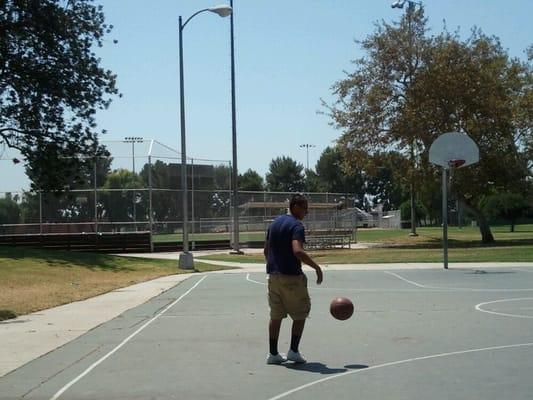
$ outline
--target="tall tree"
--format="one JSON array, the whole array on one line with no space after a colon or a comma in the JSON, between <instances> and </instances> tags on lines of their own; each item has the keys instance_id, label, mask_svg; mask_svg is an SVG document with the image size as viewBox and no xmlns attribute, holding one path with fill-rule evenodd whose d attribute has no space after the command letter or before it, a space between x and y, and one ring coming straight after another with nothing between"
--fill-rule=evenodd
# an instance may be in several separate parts
<instances>
[{"instance_id":1,"label":"tall tree","mask_svg":"<svg viewBox=\"0 0 533 400\"><path fill-rule=\"evenodd\" d=\"M94 155L98 148L98 134L96 130L95 113L109 106L111 96L118 93L115 84L115 74L101 67L101 62L94 52L94 45L101 47L105 36L113 28L105 23L102 6L96 6L92 0L61 1L57 0L25 1L5 0L0 3L0 141L20 151L32 180L32 189L64 189L64 185L84 178L77 173L89 160L78 155Z\"/></svg>"},{"instance_id":2,"label":"tall tree","mask_svg":"<svg viewBox=\"0 0 533 400\"><path fill-rule=\"evenodd\" d=\"M495 193L495 194L488 196L483 202L484 211L491 217L500 217L510 222L510 231L514 232L516 221L524 215L529 206L527 203L526 199L523 195L516 193Z\"/></svg>"},{"instance_id":3,"label":"tall tree","mask_svg":"<svg viewBox=\"0 0 533 400\"><path fill-rule=\"evenodd\" d=\"M262 177L255 171L249 168L245 173L239 176L239 190L244 191L264 191L264 181Z\"/></svg>"},{"instance_id":4,"label":"tall tree","mask_svg":"<svg viewBox=\"0 0 533 400\"><path fill-rule=\"evenodd\" d=\"M362 171L357 169L351 169L349 165L345 165L341 151L336 147L327 147L322 153L316 164L316 172L319 183L320 191L343 193L354 193L362 203L364 193Z\"/></svg>"},{"instance_id":5,"label":"tall tree","mask_svg":"<svg viewBox=\"0 0 533 400\"><path fill-rule=\"evenodd\" d=\"M423 163L427 163L427 152L433 140L441 133L451 131L461 131L466 133L478 144L480 151L480 161L476 165L456 171L453 178L452 191L462 206L474 216L478 223L483 242L495 241L480 202L494 190L523 193L527 191L527 160L523 151L526 126L520 112L531 76L526 64L516 59L510 59L497 38L486 36L476 29L465 42L456 35L445 32L434 38L426 54L426 62L412 87L411 106L419 110L417 121L423 133L424 153ZM426 174L431 169L424 167ZM435 167L435 178L439 178ZM530 107L528 114L533 113Z\"/></svg>"},{"instance_id":6,"label":"tall tree","mask_svg":"<svg viewBox=\"0 0 533 400\"><path fill-rule=\"evenodd\" d=\"M133 220L135 206L136 221L146 221L147 201L145 192L135 192L133 189L141 188L143 184L141 178L136 174L125 169L118 169L109 174L102 188L107 190L100 194L100 197L103 208L102 216L106 220L112 222L127 222Z\"/></svg>"},{"instance_id":7,"label":"tall tree","mask_svg":"<svg viewBox=\"0 0 533 400\"><path fill-rule=\"evenodd\" d=\"M21 214L20 207L16 201L12 198L11 193L6 193L5 197L0 199L0 224L15 224L20 222L20 218Z\"/></svg>"},{"instance_id":8,"label":"tall tree","mask_svg":"<svg viewBox=\"0 0 533 400\"><path fill-rule=\"evenodd\" d=\"M221 190L230 190L230 184L232 177L232 168L228 165L224 164L214 165L214 188Z\"/></svg>"},{"instance_id":9,"label":"tall tree","mask_svg":"<svg viewBox=\"0 0 533 400\"><path fill-rule=\"evenodd\" d=\"M494 240L485 216L479 206L479 201L491 191L491 184L497 186L498 190L523 191L526 159L524 152L524 118L517 118L520 104L526 115L531 115L531 107L524 106L531 72L524 63L509 57L496 38L485 36L476 29L468 40L461 40L458 34L445 31L433 37L426 36L426 21L423 8L405 15L400 22L391 25L384 22L378 24L375 32L361 43L366 56L355 61L355 71L334 85L333 90L338 99L329 109L333 124L344 131L338 145L349 163L366 169L377 160L372 156L378 152L396 151L408 159L412 168L406 173L421 189L439 180L438 169L428 163L429 147L440 134L450 131L462 131L471 136L480 147L481 161L477 165L457 171L452 187L461 203L477 219L483 242L490 242Z\"/></svg>"},{"instance_id":10,"label":"tall tree","mask_svg":"<svg viewBox=\"0 0 533 400\"><path fill-rule=\"evenodd\" d=\"M304 186L307 192L320 192L324 191L322 183L317 173L311 169L305 169L305 177Z\"/></svg>"},{"instance_id":11,"label":"tall tree","mask_svg":"<svg viewBox=\"0 0 533 400\"><path fill-rule=\"evenodd\" d=\"M180 186L180 181L177 169L175 164L168 164L160 160L156 160L151 166L151 177L149 176L150 172L150 165L146 163L139 174L144 186L149 188L150 180L153 188L152 201L152 209L154 221L163 222L170 220L178 220L182 212L181 205L178 199L180 194L177 190Z\"/></svg>"},{"instance_id":12,"label":"tall tree","mask_svg":"<svg viewBox=\"0 0 533 400\"><path fill-rule=\"evenodd\" d=\"M305 184L303 173L303 165L299 164L290 157L282 156L283 157L278 157L272 160L269 166L269 171L266 177L268 189L271 191L278 191L295 192L304 190Z\"/></svg>"},{"instance_id":13,"label":"tall tree","mask_svg":"<svg viewBox=\"0 0 533 400\"><path fill-rule=\"evenodd\" d=\"M405 171L409 170L410 165L408 160L400 154L396 152L387 152L383 153L377 153L373 155L364 176L365 182L365 187L367 194L371 196L373 203L378 203L383 205L383 210L388 211L400 208L404 201L409 198L409 179L405 175ZM417 205L415 213L418 219L419 216L417 212L420 209ZM408 219L410 219L410 215L411 210L409 209Z\"/></svg>"}]
</instances>

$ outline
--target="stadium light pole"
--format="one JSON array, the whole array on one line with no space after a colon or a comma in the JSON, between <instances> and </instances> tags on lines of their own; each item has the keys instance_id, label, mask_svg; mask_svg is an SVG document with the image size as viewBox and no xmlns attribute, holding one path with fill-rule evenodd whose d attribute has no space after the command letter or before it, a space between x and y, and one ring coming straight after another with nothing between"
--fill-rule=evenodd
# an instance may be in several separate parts
<instances>
[{"instance_id":1,"label":"stadium light pole","mask_svg":"<svg viewBox=\"0 0 533 400\"><path fill-rule=\"evenodd\" d=\"M207 12L212 12L222 17L226 17L232 14L232 8L227 5L222 5L200 10L195 13L191 16L183 23L182 16L179 16L179 57L180 79L180 109L181 131L181 181L182 195L183 217L183 248L179 258L179 268L184 269L192 269L194 266L193 256L189 251L188 226L187 183L187 173L186 169L187 165L186 156L186 141L185 118L184 91L183 45L183 30L190 20L200 13Z\"/></svg>"},{"instance_id":2,"label":"stadium light pole","mask_svg":"<svg viewBox=\"0 0 533 400\"><path fill-rule=\"evenodd\" d=\"M306 148L306 154L307 152L306 160L307 170L309 170L309 148L312 148L317 147L313 144L302 144L298 147L302 148Z\"/></svg>"},{"instance_id":3,"label":"stadium light pole","mask_svg":"<svg viewBox=\"0 0 533 400\"><path fill-rule=\"evenodd\" d=\"M422 3L420 2L408 0L397 0L391 4L391 8L403 9L405 3L408 3L407 14L409 34L409 47L410 57L409 62L411 67L411 59L412 37L411 22L412 14L414 11L415 5L422 5ZM416 215L415 198L414 179L414 175L411 175L410 190L411 227L411 231L408 236L419 236L416 232ZM411 158L413 159L413 163L415 163L414 148L414 143L411 143Z\"/></svg>"},{"instance_id":4,"label":"stadium light pole","mask_svg":"<svg viewBox=\"0 0 533 400\"><path fill-rule=\"evenodd\" d=\"M135 177L136 170L135 169L135 143L142 143L144 138L140 137L125 137L124 140L125 143L131 143L132 145L132 171ZM134 230L137 231L136 216L136 192L134 189L133 194L133 212Z\"/></svg>"}]
</instances>

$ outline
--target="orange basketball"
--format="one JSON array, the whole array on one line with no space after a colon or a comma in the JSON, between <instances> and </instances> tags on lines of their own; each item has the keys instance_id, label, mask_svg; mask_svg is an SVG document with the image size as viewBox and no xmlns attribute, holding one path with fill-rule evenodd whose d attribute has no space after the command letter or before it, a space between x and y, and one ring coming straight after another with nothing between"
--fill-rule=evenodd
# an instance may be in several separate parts
<instances>
[{"instance_id":1,"label":"orange basketball","mask_svg":"<svg viewBox=\"0 0 533 400\"><path fill-rule=\"evenodd\" d=\"M337 297L332 300L330 306L330 312L333 317L339 320L345 320L351 317L354 311L354 306L351 300L347 298L343 297Z\"/></svg>"}]
</instances>

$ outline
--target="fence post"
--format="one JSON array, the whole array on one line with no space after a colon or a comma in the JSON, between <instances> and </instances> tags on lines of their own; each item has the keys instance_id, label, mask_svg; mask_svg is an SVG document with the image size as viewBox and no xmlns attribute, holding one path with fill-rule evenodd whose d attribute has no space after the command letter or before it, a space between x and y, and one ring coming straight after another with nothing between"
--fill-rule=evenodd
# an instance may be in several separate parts
<instances>
[{"instance_id":1,"label":"fence post","mask_svg":"<svg viewBox=\"0 0 533 400\"><path fill-rule=\"evenodd\" d=\"M42 209L42 190L40 190L39 193L39 217L40 235L44 234L43 233L43 228Z\"/></svg>"},{"instance_id":2,"label":"fence post","mask_svg":"<svg viewBox=\"0 0 533 400\"><path fill-rule=\"evenodd\" d=\"M153 237L153 219L152 198L152 170L151 155L149 155L148 157L149 173L148 171L149 197L149 215L150 245L150 252L154 252Z\"/></svg>"},{"instance_id":3,"label":"fence post","mask_svg":"<svg viewBox=\"0 0 533 400\"><path fill-rule=\"evenodd\" d=\"M233 247L234 238L233 215L233 205L232 184L233 178L232 169L232 165L230 161L229 163L230 170L229 175L229 193L228 191L229 197L229 217L228 226L230 238L230 247L234 248Z\"/></svg>"},{"instance_id":4,"label":"fence post","mask_svg":"<svg viewBox=\"0 0 533 400\"><path fill-rule=\"evenodd\" d=\"M95 232L96 236L98 233L98 225L97 204L97 162L98 158L96 156L95 158L93 171L94 189L94 214Z\"/></svg>"},{"instance_id":5,"label":"fence post","mask_svg":"<svg viewBox=\"0 0 533 400\"><path fill-rule=\"evenodd\" d=\"M194 230L195 225L195 213L194 192L194 160L195 159L191 158L191 220L192 224L191 229L191 233L193 233L194 235L195 229Z\"/></svg>"},{"instance_id":6,"label":"fence post","mask_svg":"<svg viewBox=\"0 0 533 400\"><path fill-rule=\"evenodd\" d=\"M263 191L263 195L264 211L264 220L263 218L264 227L263 231L266 232L268 226L267 221L267 198L266 191Z\"/></svg>"}]
</instances>

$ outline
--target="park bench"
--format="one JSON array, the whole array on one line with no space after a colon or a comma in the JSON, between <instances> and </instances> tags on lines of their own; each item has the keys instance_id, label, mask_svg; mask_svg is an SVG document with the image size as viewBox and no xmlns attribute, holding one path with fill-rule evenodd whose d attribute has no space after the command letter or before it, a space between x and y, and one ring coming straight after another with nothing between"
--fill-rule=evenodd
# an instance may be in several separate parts
<instances>
[{"instance_id":1,"label":"park bench","mask_svg":"<svg viewBox=\"0 0 533 400\"><path fill-rule=\"evenodd\" d=\"M344 248L350 248L353 241L353 229L325 229L323 230L309 230L306 234L306 240L305 247L308 249L321 249Z\"/></svg>"}]
</instances>

